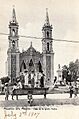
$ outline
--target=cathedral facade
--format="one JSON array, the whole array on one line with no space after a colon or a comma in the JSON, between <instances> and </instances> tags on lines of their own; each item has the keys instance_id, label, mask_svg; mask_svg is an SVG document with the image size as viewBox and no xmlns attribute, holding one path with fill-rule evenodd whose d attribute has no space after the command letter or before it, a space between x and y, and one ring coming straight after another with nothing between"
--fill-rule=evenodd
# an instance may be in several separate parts
<instances>
[{"instance_id":1,"label":"cathedral facade","mask_svg":"<svg viewBox=\"0 0 79 119\"><path fill-rule=\"evenodd\" d=\"M50 82L49 83L53 82L54 76L54 56L53 47L52 30L52 25L50 25L48 13L47 9L46 12L46 19L45 23L42 28L42 32L43 36L42 41L42 53L41 53L37 51L36 50L32 45L32 41L30 45L30 46L26 51L20 52L19 49L19 39L18 30L19 26L17 21L16 19L16 15L15 10L13 7L12 19L9 23L9 38L8 36L9 43L9 47L7 52L8 56L7 60L8 62L8 76L10 77L11 81L15 80L18 76L19 78L20 72L24 72L25 71L29 72L29 74L32 72L38 72L36 73L42 72L45 76L45 83L46 83Z\"/></svg>"}]
</instances>

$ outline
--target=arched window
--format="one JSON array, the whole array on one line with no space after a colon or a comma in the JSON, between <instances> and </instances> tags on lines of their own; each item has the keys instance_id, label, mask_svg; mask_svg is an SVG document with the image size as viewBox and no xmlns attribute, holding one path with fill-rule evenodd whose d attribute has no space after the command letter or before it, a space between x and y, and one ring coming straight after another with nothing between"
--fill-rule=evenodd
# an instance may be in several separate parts
<instances>
[{"instance_id":1,"label":"arched window","mask_svg":"<svg viewBox=\"0 0 79 119\"><path fill-rule=\"evenodd\" d=\"M30 66L34 66L32 59L31 58L29 65Z\"/></svg>"},{"instance_id":2,"label":"arched window","mask_svg":"<svg viewBox=\"0 0 79 119\"><path fill-rule=\"evenodd\" d=\"M49 32L47 30L47 36L49 39Z\"/></svg>"},{"instance_id":3,"label":"arched window","mask_svg":"<svg viewBox=\"0 0 79 119\"><path fill-rule=\"evenodd\" d=\"M24 61L23 59L23 61L20 68L20 72L24 71L26 69L26 65Z\"/></svg>"},{"instance_id":4,"label":"arched window","mask_svg":"<svg viewBox=\"0 0 79 119\"><path fill-rule=\"evenodd\" d=\"M32 58L29 63L29 73L31 73L35 71L35 69L34 64Z\"/></svg>"},{"instance_id":5,"label":"arched window","mask_svg":"<svg viewBox=\"0 0 79 119\"><path fill-rule=\"evenodd\" d=\"M12 44L12 46L15 47L15 41L13 39Z\"/></svg>"},{"instance_id":6,"label":"arched window","mask_svg":"<svg viewBox=\"0 0 79 119\"><path fill-rule=\"evenodd\" d=\"M47 51L49 51L49 43L47 43Z\"/></svg>"},{"instance_id":7,"label":"arched window","mask_svg":"<svg viewBox=\"0 0 79 119\"><path fill-rule=\"evenodd\" d=\"M15 29L12 30L12 35L15 36Z\"/></svg>"}]
</instances>

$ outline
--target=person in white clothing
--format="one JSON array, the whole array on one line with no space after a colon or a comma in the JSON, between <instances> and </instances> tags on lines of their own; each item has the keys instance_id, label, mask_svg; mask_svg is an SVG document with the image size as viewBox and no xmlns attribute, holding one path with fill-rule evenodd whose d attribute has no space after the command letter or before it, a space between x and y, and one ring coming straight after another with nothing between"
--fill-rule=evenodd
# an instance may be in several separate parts
<instances>
[{"instance_id":1,"label":"person in white clothing","mask_svg":"<svg viewBox=\"0 0 79 119\"><path fill-rule=\"evenodd\" d=\"M34 73L32 71L31 76L31 80L34 76Z\"/></svg>"},{"instance_id":2,"label":"person in white clothing","mask_svg":"<svg viewBox=\"0 0 79 119\"><path fill-rule=\"evenodd\" d=\"M35 78L34 80L35 75L34 70L31 74L31 87L35 88L34 87L35 83Z\"/></svg>"},{"instance_id":3,"label":"person in white clothing","mask_svg":"<svg viewBox=\"0 0 79 119\"><path fill-rule=\"evenodd\" d=\"M34 75L35 83L35 87L37 87L37 81L38 83L37 77L38 75L36 71L35 73L35 77Z\"/></svg>"},{"instance_id":4,"label":"person in white clothing","mask_svg":"<svg viewBox=\"0 0 79 119\"><path fill-rule=\"evenodd\" d=\"M22 85L20 81L17 83L17 88L19 89L20 88L21 90L22 86Z\"/></svg>"},{"instance_id":5,"label":"person in white clothing","mask_svg":"<svg viewBox=\"0 0 79 119\"><path fill-rule=\"evenodd\" d=\"M38 87L40 87L40 82L42 75L42 73L40 71L38 74Z\"/></svg>"},{"instance_id":6,"label":"person in white clothing","mask_svg":"<svg viewBox=\"0 0 79 119\"><path fill-rule=\"evenodd\" d=\"M28 71L25 71L25 81L24 85L28 85Z\"/></svg>"}]
</instances>

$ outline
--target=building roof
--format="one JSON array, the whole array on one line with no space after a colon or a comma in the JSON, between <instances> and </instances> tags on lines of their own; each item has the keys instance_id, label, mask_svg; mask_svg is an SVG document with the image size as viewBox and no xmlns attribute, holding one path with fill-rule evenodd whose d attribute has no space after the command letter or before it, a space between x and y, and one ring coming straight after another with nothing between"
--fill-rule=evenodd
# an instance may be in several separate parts
<instances>
[{"instance_id":1,"label":"building roof","mask_svg":"<svg viewBox=\"0 0 79 119\"><path fill-rule=\"evenodd\" d=\"M21 56L25 55L30 56L42 55L39 51L35 51L37 50L32 46L32 41L31 44L29 48L25 51L24 51L20 54Z\"/></svg>"}]
</instances>

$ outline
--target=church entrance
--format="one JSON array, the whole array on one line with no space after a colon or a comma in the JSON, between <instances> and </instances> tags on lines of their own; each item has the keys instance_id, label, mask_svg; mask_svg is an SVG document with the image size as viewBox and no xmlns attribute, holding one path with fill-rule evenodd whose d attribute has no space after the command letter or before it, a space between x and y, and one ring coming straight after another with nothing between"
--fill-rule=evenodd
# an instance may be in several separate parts
<instances>
[{"instance_id":1,"label":"church entrance","mask_svg":"<svg viewBox=\"0 0 79 119\"><path fill-rule=\"evenodd\" d=\"M26 70L26 65L24 61L23 59L23 61L20 68L20 72L24 72L25 68Z\"/></svg>"},{"instance_id":2,"label":"church entrance","mask_svg":"<svg viewBox=\"0 0 79 119\"><path fill-rule=\"evenodd\" d=\"M28 84L31 84L31 87L34 87L34 81L35 69L34 64L32 58L29 63L28 74Z\"/></svg>"},{"instance_id":3,"label":"church entrance","mask_svg":"<svg viewBox=\"0 0 79 119\"><path fill-rule=\"evenodd\" d=\"M40 61L39 61L35 64L33 61L33 59L30 59L29 64L28 62L27 68L25 62L23 61L21 65L20 72L23 72L24 76L24 77L25 82L24 80L25 84L24 82L25 87L26 85L30 87L43 87L44 85L44 78L43 74L42 65Z\"/></svg>"},{"instance_id":4,"label":"church entrance","mask_svg":"<svg viewBox=\"0 0 79 119\"><path fill-rule=\"evenodd\" d=\"M30 73L34 72L35 68L34 69L34 64L32 58L29 63L29 70L28 68L29 73Z\"/></svg>"},{"instance_id":5,"label":"church entrance","mask_svg":"<svg viewBox=\"0 0 79 119\"><path fill-rule=\"evenodd\" d=\"M38 65L38 72L42 72L41 73L43 72L41 62L39 60Z\"/></svg>"}]
</instances>

